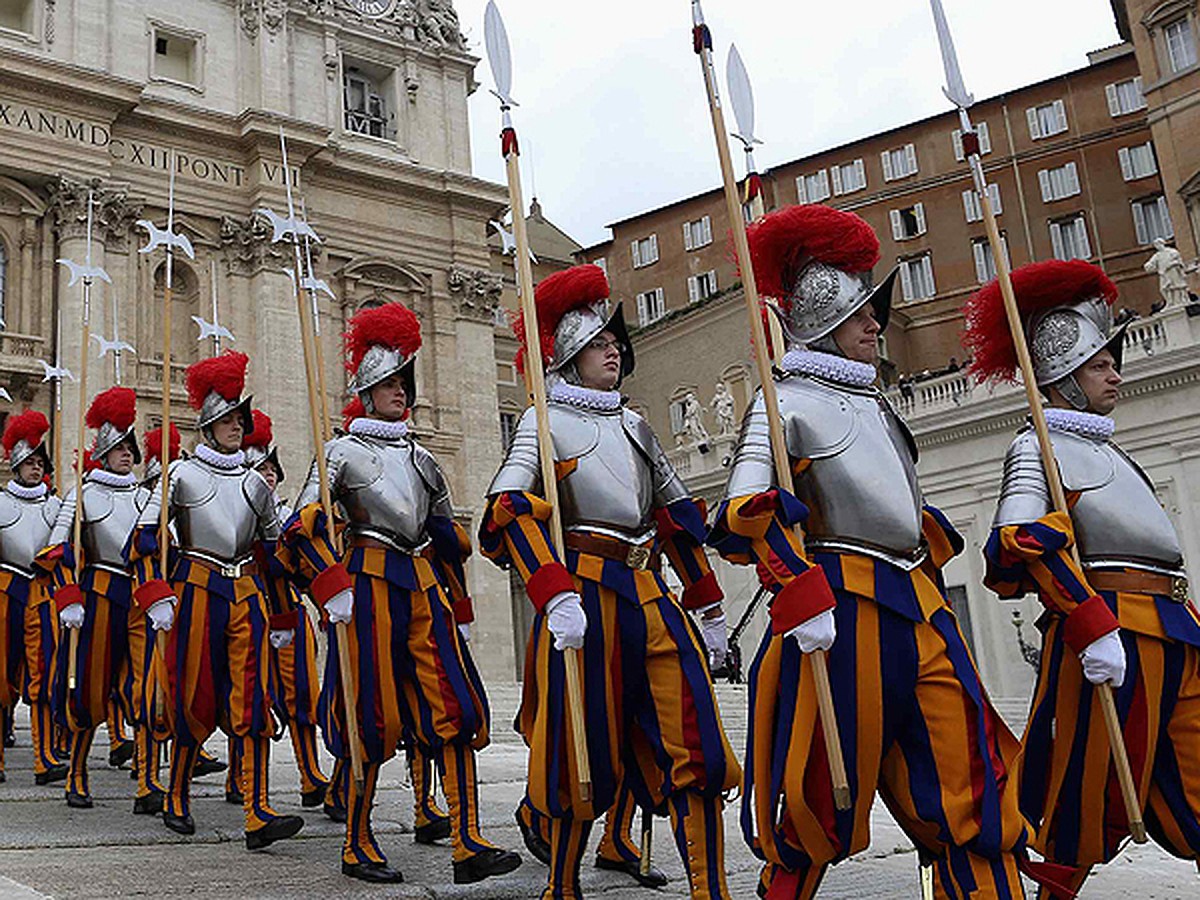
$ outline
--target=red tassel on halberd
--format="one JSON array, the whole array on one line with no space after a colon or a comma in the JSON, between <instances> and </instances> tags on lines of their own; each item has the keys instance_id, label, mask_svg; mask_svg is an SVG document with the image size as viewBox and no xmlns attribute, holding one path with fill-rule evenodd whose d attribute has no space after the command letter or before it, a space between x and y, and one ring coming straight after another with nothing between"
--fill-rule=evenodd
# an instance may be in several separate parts
<instances>
[{"instance_id":1,"label":"red tassel on halberd","mask_svg":"<svg viewBox=\"0 0 1200 900\"><path fill-rule=\"evenodd\" d=\"M515 128L509 127L505 127L502 131L501 135L502 145L502 156L506 158L511 154L519 155L519 148L517 136Z\"/></svg>"}]
</instances>

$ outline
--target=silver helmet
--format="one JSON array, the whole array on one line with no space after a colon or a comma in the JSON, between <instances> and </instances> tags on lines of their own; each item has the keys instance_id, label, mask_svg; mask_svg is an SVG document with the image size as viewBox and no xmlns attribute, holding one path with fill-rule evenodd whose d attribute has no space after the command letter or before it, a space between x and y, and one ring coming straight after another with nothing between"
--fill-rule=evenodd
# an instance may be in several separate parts
<instances>
[{"instance_id":1,"label":"silver helmet","mask_svg":"<svg viewBox=\"0 0 1200 900\"><path fill-rule=\"evenodd\" d=\"M893 268L878 285L873 285L870 272L852 273L820 261L812 261L801 270L789 295L785 309L776 311L789 345L810 347L836 353L841 352L833 343L832 333L867 303L871 303L881 332L886 328L890 317L893 288L900 267Z\"/></svg>"},{"instance_id":2,"label":"silver helmet","mask_svg":"<svg viewBox=\"0 0 1200 900\"><path fill-rule=\"evenodd\" d=\"M248 435L253 432L253 421L251 413L252 395L247 395L233 400L229 400L216 391L210 391L205 398L201 407L197 422L197 427L202 430L206 430L215 422L231 412L238 411L241 417L243 426L243 436Z\"/></svg>"},{"instance_id":3,"label":"silver helmet","mask_svg":"<svg viewBox=\"0 0 1200 900\"><path fill-rule=\"evenodd\" d=\"M350 382L350 390L358 394L368 413L374 411L370 395L371 388L397 373L402 376L409 406L413 404L416 396L415 381L415 363L416 353L406 356L401 350L375 343L364 354L361 361Z\"/></svg>"},{"instance_id":4,"label":"silver helmet","mask_svg":"<svg viewBox=\"0 0 1200 900\"><path fill-rule=\"evenodd\" d=\"M266 462L271 462L277 471L277 483L282 483L285 478L284 470L279 460L277 448L273 445L268 447L256 446L247 446L243 448L246 467L252 469L257 469Z\"/></svg>"},{"instance_id":5,"label":"silver helmet","mask_svg":"<svg viewBox=\"0 0 1200 900\"><path fill-rule=\"evenodd\" d=\"M16 442L11 451L9 459L10 468L15 472L18 467L33 455L40 452L43 458L45 472L50 474L53 470L53 465L43 439L34 445L23 439Z\"/></svg>"},{"instance_id":6,"label":"silver helmet","mask_svg":"<svg viewBox=\"0 0 1200 900\"><path fill-rule=\"evenodd\" d=\"M600 299L590 304L570 310L563 314L555 330L552 356L546 373L557 373L565 377L568 373L564 370L587 344L605 331L611 332L617 340L621 357L621 368L618 383L634 371L635 360L623 314L623 303L617 303L615 309L610 313L608 299Z\"/></svg>"},{"instance_id":7,"label":"silver helmet","mask_svg":"<svg viewBox=\"0 0 1200 900\"><path fill-rule=\"evenodd\" d=\"M141 464L141 452L135 436L135 425L131 424L128 428L122 431L110 422L105 421L101 426L97 433L92 450L92 459L98 462L102 462L105 456L123 442L128 441L133 454L135 464Z\"/></svg>"},{"instance_id":8,"label":"silver helmet","mask_svg":"<svg viewBox=\"0 0 1200 900\"><path fill-rule=\"evenodd\" d=\"M1128 322L1114 329L1111 307L1101 296L1049 309L1032 317L1029 322L1027 332L1036 383L1040 388L1055 386L1071 404L1085 410L1089 402L1073 374L1084 364L1102 350L1108 349L1114 358L1116 370L1120 371L1123 361L1124 338Z\"/></svg>"}]
</instances>

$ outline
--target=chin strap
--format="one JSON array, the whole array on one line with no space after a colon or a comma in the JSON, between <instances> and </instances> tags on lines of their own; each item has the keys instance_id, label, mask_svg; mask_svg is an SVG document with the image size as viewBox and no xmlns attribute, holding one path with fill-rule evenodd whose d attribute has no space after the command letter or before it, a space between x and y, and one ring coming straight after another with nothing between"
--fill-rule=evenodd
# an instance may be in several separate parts
<instances>
[{"instance_id":1,"label":"chin strap","mask_svg":"<svg viewBox=\"0 0 1200 900\"><path fill-rule=\"evenodd\" d=\"M1052 384L1071 405L1074 409L1084 412L1088 411L1089 401L1086 394L1072 373Z\"/></svg>"}]
</instances>

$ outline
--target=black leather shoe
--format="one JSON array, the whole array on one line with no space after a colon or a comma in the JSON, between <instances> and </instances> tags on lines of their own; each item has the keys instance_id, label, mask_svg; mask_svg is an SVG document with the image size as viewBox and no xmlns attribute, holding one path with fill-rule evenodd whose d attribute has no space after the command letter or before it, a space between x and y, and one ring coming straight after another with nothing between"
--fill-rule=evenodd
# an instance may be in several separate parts
<instances>
[{"instance_id":1,"label":"black leather shoe","mask_svg":"<svg viewBox=\"0 0 1200 900\"><path fill-rule=\"evenodd\" d=\"M0 784L5 783L7 779L6 774L4 770L0 770Z\"/></svg>"},{"instance_id":2,"label":"black leather shoe","mask_svg":"<svg viewBox=\"0 0 1200 900\"><path fill-rule=\"evenodd\" d=\"M595 865L597 869L623 872L631 877L641 886L651 888L659 888L669 884L669 878L660 870L652 864L646 874L642 875L640 861L613 860L600 856L596 856Z\"/></svg>"},{"instance_id":3,"label":"black leather shoe","mask_svg":"<svg viewBox=\"0 0 1200 900\"><path fill-rule=\"evenodd\" d=\"M348 812L346 807L342 805L325 803L323 807L323 811L326 816L333 821L339 823L346 823L348 816Z\"/></svg>"},{"instance_id":4,"label":"black leather shoe","mask_svg":"<svg viewBox=\"0 0 1200 900\"><path fill-rule=\"evenodd\" d=\"M403 882L403 874L398 870L392 869L384 863L367 862L363 863L347 863L343 861L341 867L342 874L352 878L375 884L395 884Z\"/></svg>"},{"instance_id":5,"label":"black leather shoe","mask_svg":"<svg viewBox=\"0 0 1200 900\"><path fill-rule=\"evenodd\" d=\"M317 787L310 791L302 792L302 807L308 809L315 808L323 804L328 791L328 784Z\"/></svg>"},{"instance_id":6,"label":"black leather shoe","mask_svg":"<svg viewBox=\"0 0 1200 900\"><path fill-rule=\"evenodd\" d=\"M35 783L40 786L56 782L65 780L68 773L68 767L64 764L57 764L47 769L45 772L35 774Z\"/></svg>"},{"instance_id":7,"label":"black leather shoe","mask_svg":"<svg viewBox=\"0 0 1200 900\"><path fill-rule=\"evenodd\" d=\"M225 795L225 802L232 805L240 806L244 805L244 796L242 792L234 790L226 790Z\"/></svg>"},{"instance_id":8,"label":"black leather shoe","mask_svg":"<svg viewBox=\"0 0 1200 900\"><path fill-rule=\"evenodd\" d=\"M164 793L160 791L154 791L144 796L135 798L133 809L133 814L138 815L155 815L162 812L164 804Z\"/></svg>"},{"instance_id":9,"label":"black leather shoe","mask_svg":"<svg viewBox=\"0 0 1200 900\"><path fill-rule=\"evenodd\" d=\"M180 816L163 811L163 823L169 830L182 835L194 835L195 831L195 825L194 820L190 815Z\"/></svg>"},{"instance_id":10,"label":"black leather shoe","mask_svg":"<svg viewBox=\"0 0 1200 900\"><path fill-rule=\"evenodd\" d=\"M548 842L542 839L540 835L525 823L518 812L515 817L523 841L526 848L535 859L544 865L550 866L551 854L551 848Z\"/></svg>"},{"instance_id":11,"label":"black leather shoe","mask_svg":"<svg viewBox=\"0 0 1200 900\"><path fill-rule=\"evenodd\" d=\"M108 759L110 767L120 768L131 760L134 754L135 746L133 740L124 740L115 748L110 751Z\"/></svg>"},{"instance_id":12,"label":"black leather shoe","mask_svg":"<svg viewBox=\"0 0 1200 900\"><path fill-rule=\"evenodd\" d=\"M90 795L82 794L69 790L66 794L66 800L68 807L76 809L89 809L93 808L94 804Z\"/></svg>"},{"instance_id":13,"label":"black leather shoe","mask_svg":"<svg viewBox=\"0 0 1200 900\"><path fill-rule=\"evenodd\" d=\"M245 844L247 849L252 851L262 849L279 840L292 837L302 829L304 822L300 816L292 815L282 815L261 828L245 832Z\"/></svg>"},{"instance_id":14,"label":"black leather shoe","mask_svg":"<svg viewBox=\"0 0 1200 900\"><path fill-rule=\"evenodd\" d=\"M449 817L441 817L416 828L414 834L415 843L426 845L432 844L439 840L445 840L451 836L451 823Z\"/></svg>"},{"instance_id":15,"label":"black leather shoe","mask_svg":"<svg viewBox=\"0 0 1200 900\"><path fill-rule=\"evenodd\" d=\"M219 759L201 756L198 760L193 771L193 777L201 777L222 772L228 768L227 763Z\"/></svg>"},{"instance_id":16,"label":"black leather shoe","mask_svg":"<svg viewBox=\"0 0 1200 900\"><path fill-rule=\"evenodd\" d=\"M467 884L477 882L490 877L506 874L518 868L522 861L518 854L497 848L489 848L461 861L454 861L453 866L454 884Z\"/></svg>"}]
</instances>

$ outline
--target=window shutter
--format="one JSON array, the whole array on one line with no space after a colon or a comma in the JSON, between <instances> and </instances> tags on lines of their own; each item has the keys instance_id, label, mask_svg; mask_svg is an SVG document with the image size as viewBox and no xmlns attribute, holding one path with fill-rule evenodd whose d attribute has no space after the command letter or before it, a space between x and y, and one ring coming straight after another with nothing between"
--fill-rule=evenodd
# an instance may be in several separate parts
<instances>
[{"instance_id":1,"label":"window shutter","mask_svg":"<svg viewBox=\"0 0 1200 900\"><path fill-rule=\"evenodd\" d=\"M925 275L925 279L928 290L927 296L931 297L936 295L937 291L933 272L931 255L927 254L921 258L921 266Z\"/></svg>"},{"instance_id":2,"label":"window shutter","mask_svg":"<svg viewBox=\"0 0 1200 900\"><path fill-rule=\"evenodd\" d=\"M702 221L703 243L707 244L712 242L712 237L711 218L708 214L702 217Z\"/></svg>"},{"instance_id":3,"label":"window shutter","mask_svg":"<svg viewBox=\"0 0 1200 900\"><path fill-rule=\"evenodd\" d=\"M962 141L962 133L961 129L954 129L952 132L952 143L956 160L962 162L965 158L965 154Z\"/></svg>"},{"instance_id":4,"label":"window shutter","mask_svg":"<svg viewBox=\"0 0 1200 900\"><path fill-rule=\"evenodd\" d=\"M1067 183L1067 194L1068 196L1080 193L1080 185L1076 163L1072 162L1068 162L1065 167L1065 179Z\"/></svg>"},{"instance_id":5,"label":"window shutter","mask_svg":"<svg viewBox=\"0 0 1200 900\"><path fill-rule=\"evenodd\" d=\"M992 149L990 141L990 134L988 126L986 122L979 122L976 127L980 145L980 155L990 153Z\"/></svg>"},{"instance_id":6,"label":"window shutter","mask_svg":"<svg viewBox=\"0 0 1200 900\"><path fill-rule=\"evenodd\" d=\"M1143 90L1143 78L1139 75L1133 79L1134 86L1138 99L1138 108L1141 109L1147 106Z\"/></svg>"},{"instance_id":7,"label":"window shutter","mask_svg":"<svg viewBox=\"0 0 1200 900\"><path fill-rule=\"evenodd\" d=\"M900 265L900 274L902 289L902 293L906 301L911 301L913 298L913 290L911 268L912 263L909 261L902 261Z\"/></svg>"},{"instance_id":8,"label":"window shutter","mask_svg":"<svg viewBox=\"0 0 1200 900\"><path fill-rule=\"evenodd\" d=\"M1123 178L1126 182L1134 180L1135 176L1131 156L1131 152L1130 148L1123 147L1118 149L1118 158Z\"/></svg>"},{"instance_id":9,"label":"window shutter","mask_svg":"<svg viewBox=\"0 0 1200 900\"><path fill-rule=\"evenodd\" d=\"M685 251L690 251L694 249L692 226L692 222L684 222L683 227L684 243Z\"/></svg>"},{"instance_id":10,"label":"window shutter","mask_svg":"<svg viewBox=\"0 0 1200 900\"><path fill-rule=\"evenodd\" d=\"M1141 203L1135 201L1131 206L1137 242L1140 246L1149 243L1144 210Z\"/></svg>"},{"instance_id":11,"label":"window shutter","mask_svg":"<svg viewBox=\"0 0 1200 900\"><path fill-rule=\"evenodd\" d=\"M697 276L687 276L687 286L689 303L696 303L700 298L700 292Z\"/></svg>"},{"instance_id":12,"label":"window shutter","mask_svg":"<svg viewBox=\"0 0 1200 900\"><path fill-rule=\"evenodd\" d=\"M1092 256L1088 236L1085 217L1079 216L1074 220L1078 231L1079 241L1082 255L1080 258L1088 259Z\"/></svg>"},{"instance_id":13,"label":"window shutter","mask_svg":"<svg viewBox=\"0 0 1200 900\"><path fill-rule=\"evenodd\" d=\"M890 181L894 179L890 151L883 151L881 154L881 162L885 181Z\"/></svg>"},{"instance_id":14,"label":"window shutter","mask_svg":"<svg viewBox=\"0 0 1200 900\"><path fill-rule=\"evenodd\" d=\"M977 277L977 281L982 284L991 280L990 273L987 263L987 259L990 249L986 242L974 242L972 245Z\"/></svg>"},{"instance_id":15,"label":"window shutter","mask_svg":"<svg viewBox=\"0 0 1200 900\"><path fill-rule=\"evenodd\" d=\"M801 175L795 179L798 199L799 203L803 204L808 202L805 179L805 176Z\"/></svg>"},{"instance_id":16,"label":"window shutter","mask_svg":"<svg viewBox=\"0 0 1200 900\"><path fill-rule=\"evenodd\" d=\"M1027 116L1027 120L1031 138L1035 140L1040 139L1042 135L1038 118L1036 106L1026 109Z\"/></svg>"},{"instance_id":17,"label":"window shutter","mask_svg":"<svg viewBox=\"0 0 1200 900\"><path fill-rule=\"evenodd\" d=\"M962 197L966 220L969 223L978 221L980 217L975 210L975 191L971 190L966 190L962 192Z\"/></svg>"},{"instance_id":18,"label":"window shutter","mask_svg":"<svg viewBox=\"0 0 1200 900\"><path fill-rule=\"evenodd\" d=\"M655 288L656 310L655 318L662 318L665 314L665 293L663 288Z\"/></svg>"},{"instance_id":19,"label":"window shutter","mask_svg":"<svg viewBox=\"0 0 1200 900\"><path fill-rule=\"evenodd\" d=\"M655 262L659 259L659 255L656 234L652 234L649 239L650 245L649 257L647 261L651 263Z\"/></svg>"},{"instance_id":20,"label":"window shutter","mask_svg":"<svg viewBox=\"0 0 1200 900\"><path fill-rule=\"evenodd\" d=\"M910 143L904 147L906 166L906 175L910 175L918 172L917 156L914 144Z\"/></svg>"},{"instance_id":21,"label":"window shutter","mask_svg":"<svg viewBox=\"0 0 1200 900\"><path fill-rule=\"evenodd\" d=\"M918 201L913 207L914 213L917 223L917 234L920 235L926 233L926 221L923 203Z\"/></svg>"},{"instance_id":22,"label":"window shutter","mask_svg":"<svg viewBox=\"0 0 1200 900\"><path fill-rule=\"evenodd\" d=\"M631 254L632 264L634 268L639 268L642 264L640 252L640 242L636 240L631 242Z\"/></svg>"},{"instance_id":23,"label":"window shutter","mask_svg":"<svg viewBox=\"0 0 1200 900\"><path fill-rule=\"evenodd\" d=\"M1114 118L1121 115L1120 101L1116 84L1109 83L1105 87L1105 92L1109 110L1110 116Z\"/></svg>"},{"instance_id":24,"label":"window shutter","mask_svg":"<svg viewBox=\"0 0 1200 900\"><path fill-rule=\"evenodd\" d=\"M866 180L864 160L858 157L854 162L855 180L854 190L866 187Z\"/></svg>"},{"instance_id":25,"label":"window shutter","mask_svg":"<svg viewBox=\"0 0 1200 900\"><path fill-rule=\"evenodd\" d=\"M1161 219L1164 225L1167 238L1173 238L1175 234L1170 215L1168 204L1164 196L1159 196L1156 201L1159 211Z\"/></svg>"},{"instance_id":26,"label":"window shutter","mask_svg":"<svg viewBox=\"0 0 1200 900\"><path fill-rule=\"evenodd\" d=\"M718 291L717 274L716 270L711 270L707 273L708 281L708 289L710 294L714 294Z\"/></svg>"},{"instance_id":27,"label":"window shutter","mask_svg":"<svg viewBox=\"0 0 1200 900\"><path fill-rule=\"evenodd\" d=\"M646 304L647 297L645 293L639 293L636 298L637 306L637 312L639 325L644 325L648 322Z\"/></svg>"},{"instance_id":28,"label":"window shutter","mask_svg":"<svg viewBox=\"0 0 1200 900\"><path fill-rule=\"evenodd\" d=\"M843 192L843 185L841 175L841 165L835 165L831 167L832 185L833 194L840 196Z\"/></svg>"},{"instance_id":29,"label":"window shutter","mask_svg":"<svg viewBox=\"0 0 1200 900\"><path fill-rule=\"evenodd\" d=\"M1054 199L1049 170L1044 169L1038 171L1038 178L1043 202L1049 202Z\"/></svg>"},{"instance_id":30,"label":"window shutter","mask_svg":"<svg viewBox=\"0 0 1200 900\"><path fill-rule=\"evenodd\" d=\"M1052 251L1055 258L1060 260L1064 259L1064 252L1062 236L1062 226L1058 223L1051 222L1049 226L1050 235L1052 244Z\"/></svg>"},{"instance_id":31,"label":"window shutter","mask_svg":"<svg viewBox=\"0 0 1200 900\"><path fill-rule=\"evenodd\" d=\"M1054 100L1053 107L1057 123L1057 133L1068 129L1068 124L1065 109L1064 101L1060 100Z\"/></svg>"},{"instance_id":32,"label":"window shutter","mask_svg":"<svg viewBox=\"0 0 1200 900\"><path fill-rule=\"evenodd\" d=\"M899 241L904 240L903 224L899 210L890 210L890 217L891 225L894 240Z\"/></svg>"},{"instance_id":33,"label":"window shutter","mask_svg":"<svg viewBox=\"0 0 1200 900\"><path fill-rule=\"evenodd\" d=\"M988 185L988 195L991 205L993 214L997 216L1001 215L1003 211L1000 192L998 184L993 183Z\"/></svg>"},{"instance_id":34,"label":"window shutter","mask_svg":"<svg viewBox=\"0 0 1200 900\"><path fill-rule=\"evenodd\" d=\"M830 184L828 170L822 169L819 174L819 178L822 188L822 199L827 199L830 195Z\"/></svg>"}]
</instances>

